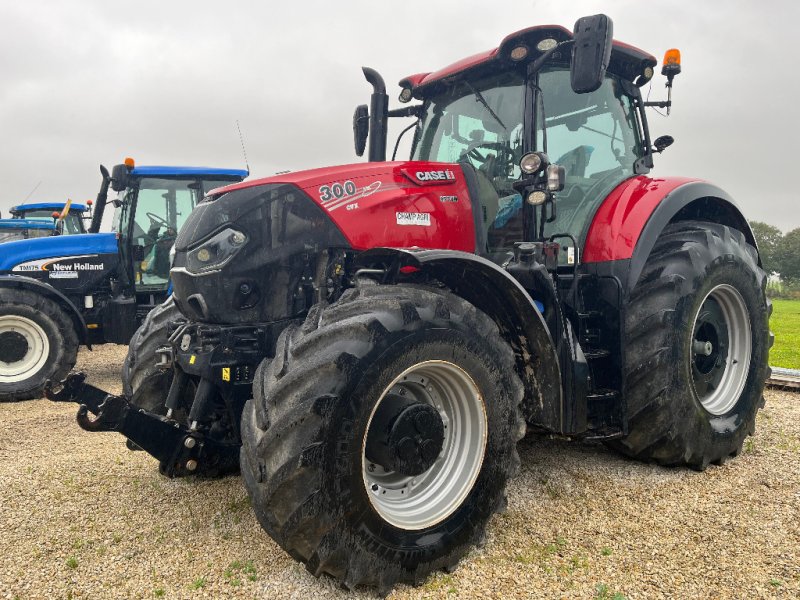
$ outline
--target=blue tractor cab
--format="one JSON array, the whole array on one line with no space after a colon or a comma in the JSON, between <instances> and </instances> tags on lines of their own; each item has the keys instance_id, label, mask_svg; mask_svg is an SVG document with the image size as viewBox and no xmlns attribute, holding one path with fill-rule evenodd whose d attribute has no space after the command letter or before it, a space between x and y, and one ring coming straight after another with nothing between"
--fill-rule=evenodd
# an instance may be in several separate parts
<instances>
[{"instance_id":1,"label":"blue tractor cab","mask_svg":"<svg viewBox=\"0 0 800 600\"><path fill-rule=\"evenodd\" d=\"M34 220L53 223L58 233L65 234L73 234L86 233L87 229L85 223L91 216L91 210L92 200L86 203L62 202L41 202L21 204L11 208L12 220Z\"/></svg>"},{"instance_id":2,"label":"blue tractor cab","mask_svg":"<svg viewBox=\"0 0 800 600\"><path fill-rule=\"evenodd\" d=\"M102 181L87 233L20 239L4 243L0 255L0 401L37 397L48 379L61 380L74 365L79 345L110 343L126 344L149 311L168 297L170 252L179 230L196 204L211 190L243 180L248 174L246 170L199 167L135 166L133 159L126 159L125 163L115 166L111 173L101 165ZM114 207L112 232L99 232L108 204ZM53 227L52 209L48 216Z\"/></svg>"},{"instance_id":3,"label":"blue tractor cab","mask_svg":"<svg viewBox=\"0 0 800 600\"><path fill-rule=\"evenodd\" d=\"M87 232L85 221L90 219L91 213L91 200L84 204L68 202L39 202L16 205L11 208L11 218L0 219L0 243L11 241L63 234L78 234Z\"/></svg>"}]
</instances>

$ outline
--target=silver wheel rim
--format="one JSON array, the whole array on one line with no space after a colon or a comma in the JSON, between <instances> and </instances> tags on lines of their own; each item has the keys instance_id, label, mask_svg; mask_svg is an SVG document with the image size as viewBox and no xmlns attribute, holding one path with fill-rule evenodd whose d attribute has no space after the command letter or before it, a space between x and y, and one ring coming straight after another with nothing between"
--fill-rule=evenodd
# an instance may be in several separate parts
<instances>
[{"instance_id":1,"label":"silver wheel rim","mask_svg":"<svg viewBox=\"0 0 800 600\"><path fill-rule=\"evenodd\" d=\"M396 527L408 530L419 530L435 525L450 516L463 502L471 490L480 471L485 453L488 426L484 400L477 386L469 375L457 365L444 361L425 361L406 369L389 384L372 410L362 441L362 473L367 495L373 508L385 520ZM445 427L444 441L441 452L432 466L419 475L409 476L386 470L379 465L369 462L365 454L367 435L377 410L383 400L390 392L404 395L412 394L415 400L428 403L439 412Z\"/></svg>"},{"instance_id":2,"label":"silver wheel rim","mask_svg":"<svg viewBox=\"0 0 800 600\"><path fill-rule=\"evenodd\" d=\"M746 384L751 359L752 337L749 314L744 300L739 292L729 284L721 284L712 289L704 299L694 321L690 346L690 366L696 395L705 410L714 415L724 415L735 406Z\"/></svg>"},{"instance_id":3,"label":"silver wheel rim","mask_svg":"<svg viewBox=\"0 0 800 600\"><path fill-rule=\"evenodd\" d=\"M27 344L27 349L21 359L10 362L4 362L0 359L0 383L13 383L23 381L35 375L46 363L49 353L49 341L43 329L35 321L16 315L0 316L0 335L12 333L22 336Z\"/></svg>"}]
</instances>

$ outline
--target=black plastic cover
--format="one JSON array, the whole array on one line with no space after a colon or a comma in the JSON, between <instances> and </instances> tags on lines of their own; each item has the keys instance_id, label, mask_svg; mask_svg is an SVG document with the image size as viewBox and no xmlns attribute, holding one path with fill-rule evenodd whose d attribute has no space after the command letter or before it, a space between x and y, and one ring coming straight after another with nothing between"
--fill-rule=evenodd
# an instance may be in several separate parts
<instances>
[{"instance_id":1,"label":"black plastic cover","mask_svg":"<svg viewBox=\"0 0 800 600\"><path fill-rule=\"evenodd\" d=\"M310 288L314 269L320 253L330 248L348 248L349 244L322 208L296 186L288 184L268 184L235 190L218 197L206 199L195 208L180 231L175 244L176 252L171 274L175 299L179 310L191 320L225 324L268 322L294 317L308 306L304 296ZM189 252L195 252L222 230L238 231L246 235L247 240L233 257L219 269L196 273L191 272L187 259Z\"/></svg>"}]
</instances>

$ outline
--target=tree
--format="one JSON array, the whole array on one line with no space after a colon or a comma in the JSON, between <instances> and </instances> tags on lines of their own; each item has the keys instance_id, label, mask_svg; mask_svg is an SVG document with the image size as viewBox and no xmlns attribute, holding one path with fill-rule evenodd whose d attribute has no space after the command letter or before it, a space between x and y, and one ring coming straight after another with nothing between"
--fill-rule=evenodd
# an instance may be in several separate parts
<instances>
[{"instance_id":1,"label":"tree","mask_svg":"<svg viewBox=\"0 0 800 600\"><path fill-rule=\"evenodd\" d=\"M782 232L776 227L763 222L753 221L750 224L757 243L764 269L768 274L774 272L779 272L783 273L781 266L782 247L784 239Z\"/></svg>"},{"instance_id":2,"label":"tree","mask_svg":"<svg viewBox=\"0 0 800 600\"><path fill-rule=\"evenodd\" d=\"M780 245L778 256L778 269L784 281L795 283L800 282L800 228L795 228L784 236Z\"/></svg>"}]
</instances>

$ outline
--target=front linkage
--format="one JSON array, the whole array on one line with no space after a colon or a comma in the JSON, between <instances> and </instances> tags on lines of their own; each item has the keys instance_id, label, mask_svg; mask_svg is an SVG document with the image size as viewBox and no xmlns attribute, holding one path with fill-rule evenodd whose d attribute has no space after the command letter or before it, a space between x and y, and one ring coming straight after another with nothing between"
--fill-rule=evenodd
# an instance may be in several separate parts
<instances>
[{"instance_id":1,"label":"front linkage","mask_svg":"<svg viewBox=\"0 0 800 600\"><path fill-rule=\"evenodd\" d=\"M82 372L72 372L56 387L49 380L45 387L46 398L58 402L74 402L80 405L76 418L80 428L90 432L114 431L126 436L134 446L145 450L159 461L159 469L162 474L171 478L195 474L210 474L218 471L222 465L238 464L239 443L223 442L214 439L175 421L132 405L125 397L111 394L85 382L86 374ZM90 418L89 411L97 416Z\"/></svg>"}]
</instances>

